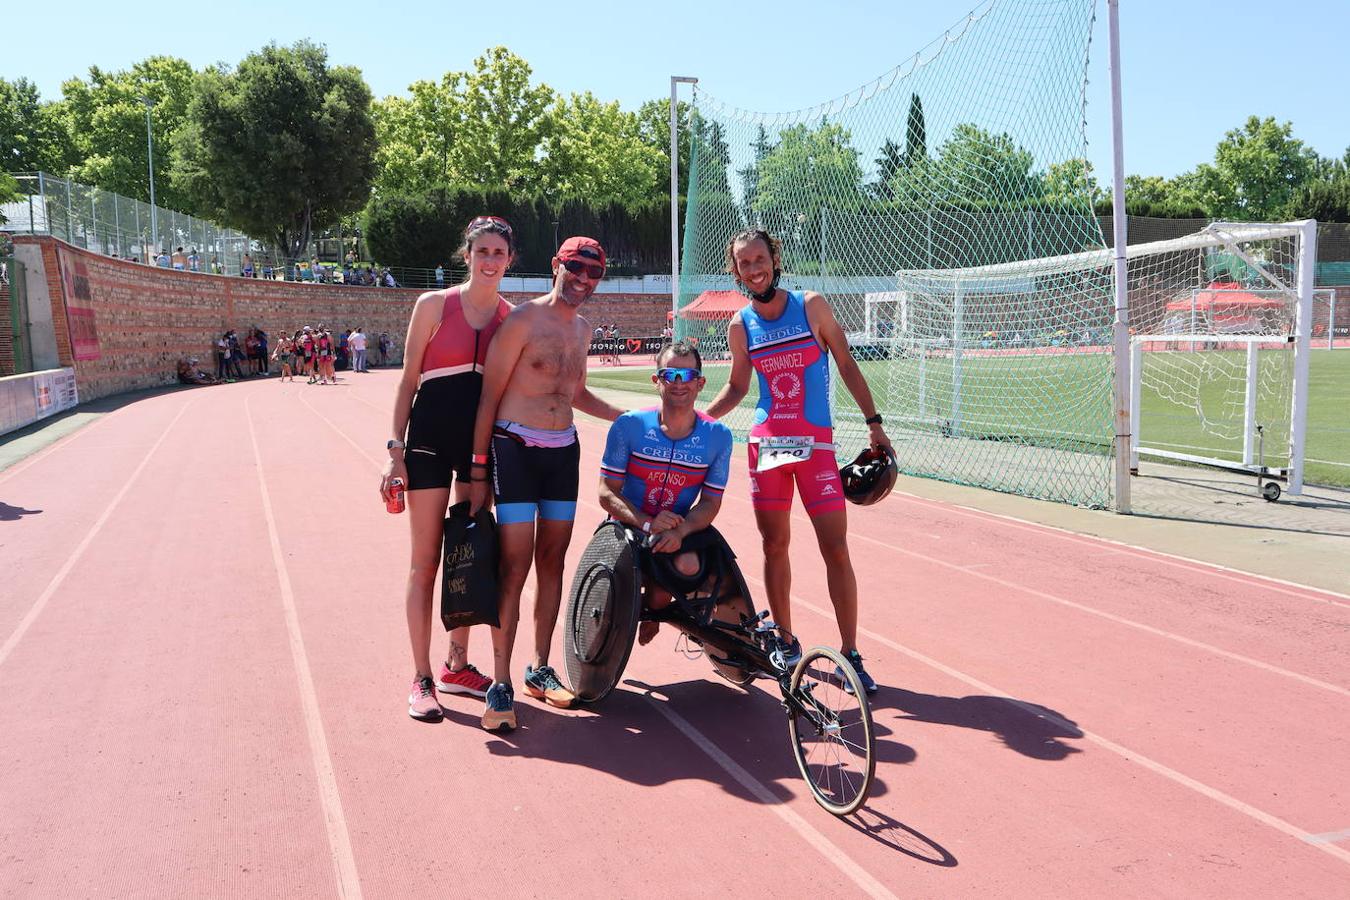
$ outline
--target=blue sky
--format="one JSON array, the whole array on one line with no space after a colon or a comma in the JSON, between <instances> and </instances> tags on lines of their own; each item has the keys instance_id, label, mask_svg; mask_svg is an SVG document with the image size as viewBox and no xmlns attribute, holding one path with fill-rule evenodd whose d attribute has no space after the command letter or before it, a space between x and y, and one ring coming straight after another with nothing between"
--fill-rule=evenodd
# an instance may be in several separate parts
<instances>
[{"instance_id":1,"label":"blue sky","mask_svg":"<svg viewBox=\"0 0 1350 900\"><path fill-rule=\"evenodd\" d=\"M204 6L134 7L80 1L50 9L36 29L7 30L0 75L31 78L47 98L59 97L61 80L84 73L90 64L117 70L154 53L182 56L198 67L221 61L233 63L269 40L284 44L306 37L328 46L331 61L359 66L377 97L403 92L410 82L470 68L474 57L500 43L530 62L536 79L563 93L588 91L632 109L646 100L668 95L670 74L697 75L704 90L731 105L766 112L800 109L840 96L887 71L941 34L976 4L976 0L843 2L686 0L682 5L598 0L582 5L513 0L497 3L357 2L330 0L311 5L242 1ZM1226 0L1121 0L1127 172L1173 176L1213 157L1214 144L1253 113L1293 122L1294 134L1323 155L1340 156L1350 144L1350 108L1343 63L1350 6L1345 0ZM1088 155L1100 177L1110 178L1110 137L1105 0L1100 0L1088 94Z\"/></svg>"}]
</instances>

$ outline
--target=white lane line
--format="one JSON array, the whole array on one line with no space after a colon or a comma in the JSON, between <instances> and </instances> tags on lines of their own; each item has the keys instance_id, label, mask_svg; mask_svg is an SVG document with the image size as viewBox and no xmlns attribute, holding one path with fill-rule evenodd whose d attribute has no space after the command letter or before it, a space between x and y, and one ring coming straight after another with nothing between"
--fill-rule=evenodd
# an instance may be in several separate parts
<instances>
[{"instance_id":1,"label":"white lane line","mask_svg":"<svg viewBox=\"0 0 1350 900\"><path fill-rule=\"evenodd\" d=\"M1247 585L1256 585L1275 592L1307 600L1339 606L1350 606L1350 594L1241 570L1204 560L1199 560L1101 536L1085 534L1069 529L946 501L932 499L902 491L895 491L894 495L921 505L931 505L971 517L1003 524L1013 529L1033 532L1137 558L1142 558Z\"/></svg>"},{"instance_id":2,"label":"white lane line","mask_svg":"<svg viewBox=\"0 0 1350 900\"><path fill-rule=\"evenodd\" d=\"M381 471L385 463L370 453L353 439L340 429L330 420L306 400L302 394L300 398L302 403L315 415L339 436L355 449L359 454L368 460L376 467L377 471Z\"/></svg>"},{"instance_id":3,"label":"white lane line","mask_svg":"<svg viewBox=\"0 0 1350 900\"><path fill-rule=\"evenodd\" d=\"M1350 839L1350 829L1344 829L1340 831L1314 835L1309 835L1305 838L1308 842L1317 844L1322 843L1332 843Z\"/></svg>"},{"instance_id":4,"label":"white lane line","mask_svg":"<svg viewBox=\"0 0 1350 900\"><path fill-rule=\"evenodd\" d=\"M1344 696L1350 697L1350 688L1327 682L1210 644L1094 608L1026 585L974 570L970 565L953 563L934 555L927 554L900 547L875 538L860 529L850 531L850 538L870 542L896 553L905 555L939 567L1070 608L1146 633L1250 666L1254 668ZM792 519L809 523L809 519L793 511ZM732 499L747 504L752 503L749 499L737 496ZM1196 574L1208 574L1199 570Z\"/></svg>"},{"instance_id":5,"label":"white lane line","mask_svg":"<svg viewBox=\"0 0 1350 900\"><path fill-rule=\"evenodd\" d=\"M826 858L852 879L860 888L873 897L895 900L895 896L850 858L836 845L785 806L782 800L733 760L713 742L670 708L668 703L657 702L648 690L646 695L653 706L683 734L805 839ZM307 402L306 406L378 469L382 464ZM593 502L581 500L581 504L594 509L604 516L604 510Z\"/></svg>"},{"instance_id":6,"label":"white lane line","mask_svg":"<svg viewBox=\"0 0 1350 900\"><path fill-rule=\"evenodd\" d=\"M278 531L268 488L265 480L261 456L251 410L251 398L245 398L245 409L274 565L277 574L293 662L299 682L301 705L320 795L331 856L340 896L357 900L362 896L360 881L322 720L313 679L301 631L291 582L279 541Z\"/></svg>"},{"instance_id":7,"label":"white lane line","mask_svg":"<svg viewBox=\"0 0 1350 900\"><path fill-rule=\"evenodd\" d=\"M40 596L35 601L18 625L0 649L0 666L4 663L45 608L51 598L83 555L142 472L146 469L158 449L181 418L192 404L189 400L164 429L159 438L145 454L140 463L127 478L124 484L51 580Z\"/></svg>"},{"instance_id":8,"label":"white lane line","mask_svg":"<svg viewBox=\"0 0 1350 900\"><path fill-rule=\"evenodd\" d=\"M1317 837L1290 823L1097 734L1074 726L1088 740L1128 761L1135 763L1163 777L1296 839L1313 845L1345 863L1350 864L1350 852L1325 841L1316 841ZM1056 717L1048 717L1034 707L991 685L868 629L860 627L858 631L873 640L947 675L985 694L1001 697L1036 715L1056 722ZM790 595L793 602L833 622L835 614L806 601L795 595ZM743 572L745 578L764 587L763 581ZM1068 725L1060 719L1056 724Z\"/></svg>"},{"instance_id":9,"label":"white lane line","mask_svg":"<svg viewBox=\"0 0 1350 900\"><path fill-rule=\"evenodd\" d=\"M642 692L653 707L657 710L681 733L763 804L772 811L809 844L871 897L897 899L895 895L848 856L837 846L786 805L783 801L696 728L671 708L671 703L658 701L650 689Z\"/></svg>"}]
</instances>

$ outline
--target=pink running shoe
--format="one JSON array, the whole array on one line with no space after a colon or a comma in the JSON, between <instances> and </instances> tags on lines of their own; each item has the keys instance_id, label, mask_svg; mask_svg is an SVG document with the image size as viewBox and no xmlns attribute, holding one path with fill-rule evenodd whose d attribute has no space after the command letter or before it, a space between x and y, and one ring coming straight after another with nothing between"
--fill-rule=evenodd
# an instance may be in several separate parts
<instances>
[{"instance_id":1,"label":"pink running shoe","mask_svg":"<svg viewBox=\"0 0 1350 900\"><path fill-rule=\"evenodd\" d=\"M436 697L432 678L428 676L418 676L414 679L408 699L409 706L408 713L411 717L423 721L439 721L443 716L443 711Z\"/></svg>"},{"instance_id":2,"label":"pink running shoe","mask_svg":"<svg viewBox=\"0 0 1350 900\"><path fill-rule=\"evenodd\" d=\"M484 698L492 682L471 664L466 664L460 671L452 672L447 664L443 662L436 686L438 690L445 693L469 695L478 698Z\"/></svg>"}]
</instances>

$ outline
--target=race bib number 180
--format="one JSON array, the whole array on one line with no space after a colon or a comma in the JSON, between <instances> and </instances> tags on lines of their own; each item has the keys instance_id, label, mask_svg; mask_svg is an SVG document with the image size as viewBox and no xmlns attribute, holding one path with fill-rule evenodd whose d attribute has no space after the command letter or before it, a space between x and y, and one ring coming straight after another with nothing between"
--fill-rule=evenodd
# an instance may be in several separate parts
<instances>
[{"instance_id":1,"label":"race bib number 180","mask_svg":"<svg viewBox=\"0 0 1350 900\"><path fill-rule=\"evenodd\" d=\"M815 440L812 436L767 436L760 439L756 472L765 472L783 465L805 461L810 458Z\"/></svg>"}]
</instances>

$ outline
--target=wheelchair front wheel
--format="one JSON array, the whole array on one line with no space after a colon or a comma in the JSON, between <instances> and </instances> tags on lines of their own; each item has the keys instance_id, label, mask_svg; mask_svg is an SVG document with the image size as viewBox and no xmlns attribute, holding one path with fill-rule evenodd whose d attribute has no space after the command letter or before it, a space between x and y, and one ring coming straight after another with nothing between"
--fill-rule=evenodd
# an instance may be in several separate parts
<instances>
[{"instance_id":1,"label":"wheelchair front wheel","mask_svg":"<svg viewBox=\"0 0 1350 900\"><path fill-rule=\"evenodd\" d=\"M859 677L841 653L827 647L816 647L808 650L791 675L785 704L789 714L789 729L794 757L817 803L832 814L843 817L854 812L866 802L875 774L875 738L868 700Z\"/></svg>"}]
</instances>

